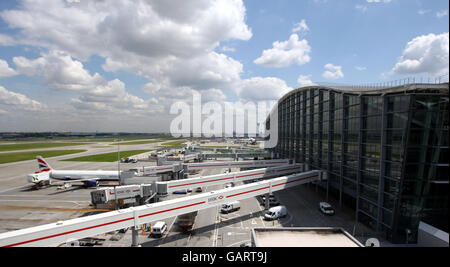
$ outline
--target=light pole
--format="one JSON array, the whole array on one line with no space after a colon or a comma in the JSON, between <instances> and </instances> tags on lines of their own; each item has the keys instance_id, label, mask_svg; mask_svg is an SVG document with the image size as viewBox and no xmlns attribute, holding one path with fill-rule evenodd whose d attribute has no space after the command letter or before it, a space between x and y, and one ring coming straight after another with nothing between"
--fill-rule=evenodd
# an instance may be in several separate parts
<instances>
[{"instance_id":1,"label":"light pole","mask_svg":"<svg viewBox=\"0 0 450 267\"><path fill-rule=\"evenodd\" d=\"M120 138L117 139L118 149L118 173L119 185L120 183ZM114 185L115 202L115 207L116 211L118 209L117 198L116 185Z\"/></svg>"},{"instance_id":2,"label":"light pole","mask_svg":"<svg viewBox=\"0 0 450 267\"><path fill-rule=\"evenodd\" d=\"M120 183L120 136L119 136L117 144L118 144L118 171L119 185Z\"/></svg>"}]
</instances>

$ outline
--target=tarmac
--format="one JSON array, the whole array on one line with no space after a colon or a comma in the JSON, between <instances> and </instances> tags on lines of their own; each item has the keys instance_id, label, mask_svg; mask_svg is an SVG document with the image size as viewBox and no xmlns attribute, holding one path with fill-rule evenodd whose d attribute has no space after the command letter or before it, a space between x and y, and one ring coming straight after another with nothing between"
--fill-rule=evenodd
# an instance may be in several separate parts
<instances>
[{"instance_id":1,"label":"tarmac","mask_svg":"<svg viewBox=\"0 0 450 267\"><path fill-rule=\"evenodd\" d=\"M328 216L321 213L317 207L318 203L325 200L325 192L311 184L274 192L275 197L288 209L288 216L279 220L271 221L262 220L265 210L256 197L241 200L241 209L228 214L220 214L220 207L214 207L199 211L192 231L187 233L180 232L177 228L176 217L166 219L169 231L161 238L151 238L148 232L139 231L139 243L144 247L237 247L250 241L252 228L271 227L341 227L351 234L363 244L369 237L373 237L377 234L359 223L355 223L355 217L354 210L346 207L339 207L336 200L330 196L329 201L336 210L335 216ZM106 211L96 210L90 205L90 193L92 189L86 189L75 185L66 190L57 190L56 186L51 186L37 190L30 189L30 185L26 180L26 175L39 169L35 160L4 164L0 164L0 233L66 220ZM118 166L117 162L108 163L90 162L73 162L60 160L76 157L117 151L117 146L104 146L97 144L81 146L86 152L50 158L46 160L54 169L88 169L117 170ZM131 230L121 233L115 232L97 236L101 241L100 246L127 247L131 245ZM156 150L158 143L120 146L120 150L132 150L143 149ZM123 170L155 164L150 162L140 162L135 164L129 163L121 163L119 167ZM215 169L205 170L191 177L223 173L226 169ZM393 245L377 236L384 247ZM183 197L187 195L171 195L162 201L174 198ZM207 189L209 191L223 188L223 186L214 186ZM199 194L191 191L188 195ZM71 149L74 147L64 147L64 149Z\"/></svg>"}]
</instances>

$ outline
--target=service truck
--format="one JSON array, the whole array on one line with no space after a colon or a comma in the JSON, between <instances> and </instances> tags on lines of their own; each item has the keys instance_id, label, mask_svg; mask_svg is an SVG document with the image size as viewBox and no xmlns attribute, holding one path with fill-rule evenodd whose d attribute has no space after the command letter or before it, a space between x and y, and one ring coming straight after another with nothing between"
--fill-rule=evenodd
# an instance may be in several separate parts
<instances>
[{"instance_id":1,"label":"service truck","mask_svg":"<svg viewBox=\"0 0 450 267\"><path fill-rule=\"evenodd\" d=\"M194 212L188 213L181 215L179 215L177 219L178 225L179 230L187 232L192 230L195 220L196 217L198 212L196 211Z\"/></svg>"},{"instance_id":2,"label":"service truck","mask_svg":"<svg viewBox=\"0 0 450 267\"><path fill-rule=\"evenodd\" d=\"M225 204L222 205L221 210L222 213L227 213L235 211L240 209L240 202L238 201L233 201L233 202Z\"/></svg>"},{"instance_id":3,"label":"service truck","mask_svg":"<svg viewBox=\"0 0 450 267\"><path fill-rule=\"evenodd\" d=\"M108 187L92 191L91 192L91 200L92 204L98 207L104 204L110 207L114 207L116 201L122 206L129 204L143 204L144 200L152 194L152 184L143 184L141 185L128 185L124 186Z\"/></svg>"}]
</instances>

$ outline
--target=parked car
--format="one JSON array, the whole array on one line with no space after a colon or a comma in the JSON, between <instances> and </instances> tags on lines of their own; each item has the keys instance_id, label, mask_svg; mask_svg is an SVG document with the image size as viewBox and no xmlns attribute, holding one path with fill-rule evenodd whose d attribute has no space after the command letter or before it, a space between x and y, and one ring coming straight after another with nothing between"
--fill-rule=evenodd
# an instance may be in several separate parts
<instances>
[{"instance_id":1,"label":"parked car","mask_svg":"<svg viewBox=\"0 0 450 267\"><path fill-rule=\"evenodd\" d=\"M270 196L269 199L269 207L279 206L281 204L280 201L273 196ZM261 196L260 199L260 205L265 206L266 202L265 200L265 196Z\"/></svg>"},{"instance_id":2,"label":"parked car","mask_svg":"<svg viewBox=\"0 0 450 267\"><path fill-rule=\"evenodd\" d=\"M269 195L269 200L276 200L276 197L273 195ZM261 198L264 202L266 198L266 195L262 195Z\"/></svg>"},{"instance_id":3,"label":"parked car","mask_svg":"<svg viewBox=\"0 0 450 267\"><path fill-rule=\"evenodd\" d=\"M196 192L202 192L203 191L202 187L197 187L195 191Z\"/></svg>"},{"instance_id":4,"label":"parked car","mask_svg":"<svg viewBox=\"0 0 450 267\"><path fill-rule=\"evenodd\" d=\"M240 247L252 247L252 243L251 242L248 242L240 244Z\"/></svg>"},{"instance_id":5,"label":"parked car","mask_svg":"<svg viewBox=\"0 0 450 267\"><path fill-rule=\"evenodd\" d=\"M325 202L320 202L319 205L319 210L323 213L327 215L333 215L335 214L335 210L333 208L329 203Z\"/></svg>"}]
</instances>

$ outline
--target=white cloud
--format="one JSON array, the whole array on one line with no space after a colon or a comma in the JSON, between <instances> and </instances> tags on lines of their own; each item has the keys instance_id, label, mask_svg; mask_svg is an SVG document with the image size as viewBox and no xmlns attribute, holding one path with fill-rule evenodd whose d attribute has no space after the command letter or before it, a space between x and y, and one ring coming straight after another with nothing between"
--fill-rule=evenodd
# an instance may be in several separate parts
<instances>
[{"instance_id":1,"label":"white cloud","mask_svg":"<svg viewBox=\"0 0 450 267\"><path fill-rule=\"evenodd\" d=\"M0 78L9 77L17 75L17 73L14 69L10 68L7 61L0 59Z\"/></svg>"},{"instance_id":2,"label":"white cloud","mask_svg":"<svg viewBox=\"0 0 450 267\"><path fill-rule=\"evenodd\" d=\"M303 19L302 18L301 22L295 24L293 29L292 30L293 33L300 32L302 34L307 34L305 33L309 32L309 27L307 25L305 20Z\"/></svg>"},{"instance_id":3,"label":"white cloud","mask_svg":"<svg viewBox=\"0 0 450 267\"><path fill-rule=\"evenodd\" d=\"M355 69L359 71L363 71L367 69L366 67L362 66L355 66Z\"/></svg>"},{"instance_id":4,"label":"white cloud","mask_svg":"<svg viewBox=\"0 0 450 267\"><path fill-rule=\"evenodd\" d=\"M15 42L13 38L7 35L3 34L0 33L0 45L3 46L11 46L15 44Z\"/></svg>"},{"instance_id":5,"label":"white cloud","mask_svg":"<svg viewBox=\"0 0 450 267\"><path fill-rule=\"evenodd\" d=\"M227 89L234 81L239 81L242 70L242 64L226 55L214 52L221 42L233 39L248 40L253 36L251 30L245 23L246 10L242 0L216 0L178 1L140 0L117 0L113 5L104 1L80 1L76 3L68 3L61 1L49 1L45 4L36 5L31 1L24 1L14 10L1 11L0 17L12 28L19 32L15 37L17 43L48 49L52 51L62 51L73 58L83 61L88 60L93 54L105 58L104 70L109 72L124 71L149 79L156 86L163 89L184 86L203 91L210 88ZM52 88L60 87L64 89L81 90L82 88L70 87L73 83L65 84L61 82L53 85ZM93 78L78 72L81 81L85 81L90 84L89 80ZM23 67L29 62L19 60ZM48 80L57 80L55 76ZM99 83L104 85L106 81Z\"/></svg>"},{"instance_id":6,"label":"white cloud","mask_svg":"<svg viewBox=\"0 0 450 267\"><path fill-rule=\"evenodd\" d=\"M398 61L392 70L393 73L398 74L410 74L427 73L434 76L442 75L448 73L449 69L449 33L438 34L440 35L431 34L419 36L410 41L407 45Z\"/></svg>"},{"instance_id":7,"label":"white cloud","mask_svg":"<svg viewBox=\"0 0 450 267\"><path fill-rule=\"evenodd\" d=\"M20 111L37 111L46 108L46 105L40 103L40 102L33 100L22 94L13 92L8 90L2 86L0 86L0 106L2 109Z\"/></svg>"},{"instance_id":8,"label":"white cloud","mask_svg":"<svg viewBox=\"0 0 450 267\"><path fill-rule=\"evenodd\" d=\"M431 10L429 9L424 10L426 9L420 9L419 11L418 9L418 14L421 15L423 15L431 12Z\"/></svg>"},{"instance_id":9,"label":"white cloud","mask_svg":"<svg viewBox=\"0 0 450 267\"><path fill-rule=\"evenodd\" d=\"M322 75L324 78L329 79L337 79L345 77L342 71L342 67L340 66L336 66L330 63L326 64L323 68L327 69Z\"/></svg>"},{"instance_id":10,"label":"white cloud","mask_svg":"<svg viewBox=\"0 0 450 267\"><path fill-rule=\"evenodd\" d=\"M29 76L36 76L41 77L46 85L55 90L67 90L78 91L89 90L98 85L106 83L106 80L97 73L90 75L81 62L73 59L67 53L59 51L51 51L48 53L42 54L42 56L36 59L31 60L24 57L14 57L13 61L16 66L17 72Z\"/></svg>"},{"instance_id":11,"label":"white cloud","mask_svg":"<svg viewBox=\"0 0 450 267\"><path fill-rule=\"evenodd\" d=\"M385 3L389 3L393 0L365 0L369 3L381 3L381 2Z\"/></svg>"},{"instance_id":12,"label":"white cloud","mask_svg":"<svg viewBox=\"0 0 450 267\"><path fill-rule=\"evenodd\" d=\"M278 78L270 77L252 77L254 78L242 80L237 89L237 93L239 97L248 100L258 101L267 100L277 100L287 93L293 89L286 84L286 82Z\"/></svg>"},{"instance_id":13,"label":"white cloud","mask_svg":"<svg viewBox=\"0 0 450 267\"><path fill-rule=\"evenodd\" d=\"M59 51L52 51L44 54L40 57L32 60L22 57L15 57L13 60L17 67L17 71L22 74L30 76L36 76L42 78L44 84L54 90L63 90L80 92L81 94L78 98L74 98L69 102L72 106L85 111L104 111L118 113L128 113L145 112L149 110L149 105L152 100L145 100L127 92L125 84L121 81L117 79L108 81L96 72L93 76L86 70L81 62L73 59L67 53Z\"/></svg>"},{"instance_id":14,"label":"white cloud","mask_svg":"<svg viewBox=\"0 0 450 267\"><path fill-rule=\"evenodd\" d=\"M221 90L213 88L201 92L202 101L206 102L209 101L213 101L220 102L225 101L227 97L226 96Z\"/></svg>"},{"instance_id":15,"label":"white cloud","mask_svg":"<svg viewBox=\"0 0 450 267\"><path fill-rule=\"evenodd\" d=\"M44 51L38 58L17 57L13 59L16 71L21 74L40 78L44 85L54 90L70 91L71 99L64 103L52 103L52 109L58 110L47 117L45 125L52 129L58 129L59 123L71 129L72 125L82 125L81 129L107 129L120 130L120 124L138 128L128 115L143 116L138 129L158 128L164 130L162 126L169 120L162 113L173 101L192 98L192 89L200 91L204 100L225 101L227 90L235 92L240 97L247 100L270 99L277 100L291 89L281 78L259 77L241 80L244 64L218 51L232 52L232 48L222 44L232 40L249 40L253 33L246 23L246 11L242 0L206 0L184 1L134 0L114 1L114 5L106 1L44 0L39 6L30 0L23 0L14 9L1 11L0 18L15 32L9 36L0 36L0 45L18 44ZM124 83L117 79L109 80L97 73L91 73L83 66L94 55L104 59L103 70L110 72L124 71L147 78L149 82L139 89L150 95L146 99L130 93ZM287 57L279 64L304 64L310 61L310 48L306 40L299 41L296 33L290 40L279 44L287 46L279 52ZM155 127L144 118L154 123Z\"/></svg>"},{"instance_id":16,"label":"white cloud","mask_svg":"<svg viewBox=\"0 0 450 267\"><path fill-rule=\"evenodd\" d=\"M448 10L440 10L442 11L438 11L436 14L437 17L440 18L441 18L448 15Z\"/></svg>"},{"instance_id":17,"label":"white cloud","mask_svg":"<svg viewBox=\"0 0 450 267\"><path fill-rule=\"evenodd\" d=\"M145 92L149 94L154 94L158 92L161 88L162 87L158 84L152 83L154 82L150 82L146 84L145 84L143 88L141 89Z\"/></svg>"},{"instance_id":18,"label":"white cloud","mask_svg":"<svg viewBox=\"0 0 450 267\"><path fill-rule=\"evenodd\" d=\"M271 67L276 67L278 68L290 66L292 64L297 63L298 65L302 65L308 63L311 59L309 55L311 48L306 40L299 40L298 34L292 34L289 39L289 40L282 42L277 41L273 43L273 49L264 50L261 57L257 58L254 62L256 64Z\"/></svg>"},{"instance_id":19,"label":"white cloud","mask_svg":"<svg viewBox=\"0 0 450 267\"><path fill-rule=\"evenodd\" d=\"M213 49L222 41L229 39L249 40L252 35L251 31L245 23L245 8L241 0L217 0L213 1L203 0L194 1L123 0L115 1L114 5L101 1L84 1L74 5L65 3L61 1L48 1L44 4L37 5L32 1L23 1L18 10L10 10L2 11L0 15L10 26L21 31L20 42L66 51L77 58L86 59L93 54L98 54L105 57L114 57L116 53L131 53L143 56L158 57L173 55L181 57L191 57Z\"/></svg>"},{"instance_id":20,"label":"white cloud","mask_svg":"<svg viewBox=\"0 0 450 267\"><path fill-rule=\"evenodd\" d=\"M300 75L297 80L297 81L300 86L300 87L316 85L313 81L312 83L311 76L313 75Z\"/></svg>"},{"instance_id":21,"label":"white cloud","mask_svg":"<svg viewBox=\"0 0 450 267\"><path fill-rule=\"evenodd\" d=\"M235 52L235 48L230 47L226 46L222 46L221 50L227 52Z\"/></svg>"},{"instance_id":22,"label":"white cloud","mask_svg":"<svg viewBox=\"0 0 450 267\"><path fill-rule=\"evenodd\" d=\"M97 110L101 110L118 113L118 112L129 113L143 112L143 113L151 111L149 104L154 103L153 99L146 100L130 94L125 89L125 85L122 81L115 79L110 81L105 85L100 85L82 95L77 99L72 99L72 104L76 106L89 105L93 105L93 108Z\"/></svg>"},{"instance_id":23,"label":"white cloud","mask_svg":"<svg viewBox=\"0 0 450 267\"><path fill-rule=\"evenodd\" d=\"M393 0L366 0L366 2L370 4L377 3L389 3ZM366 5L356 4L355 7L357 9L363 12L363 13L367 12L368 8Z\"/></svg>"},{"instance_id":24,"label":"white cloud","mask_svg":"<svg viewBox=\"0 0 450 267\"><path fill-rule=\"evenodd\" d=\"M368 8L365 6L364 5L356 4L355 7L356 9L361 10L364 14L366 12Z\"/></svg>"}]
</instances>

